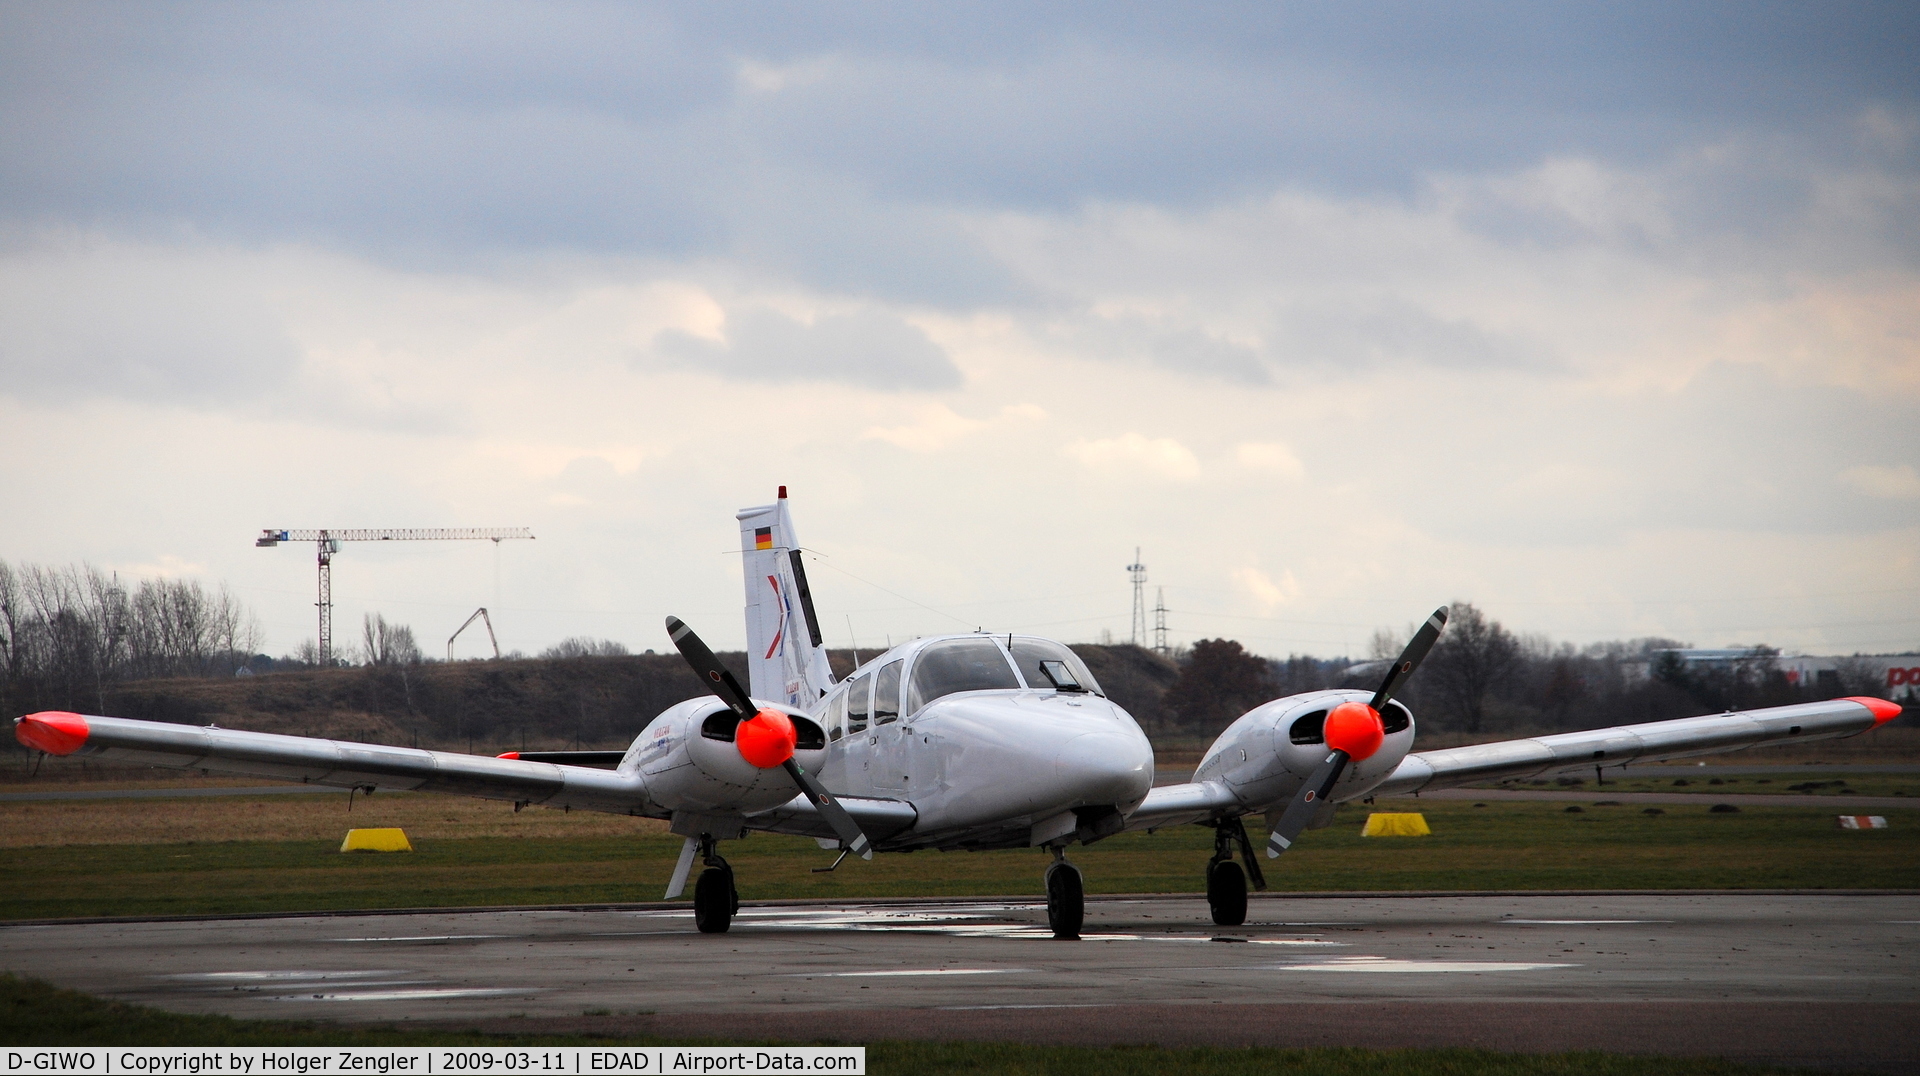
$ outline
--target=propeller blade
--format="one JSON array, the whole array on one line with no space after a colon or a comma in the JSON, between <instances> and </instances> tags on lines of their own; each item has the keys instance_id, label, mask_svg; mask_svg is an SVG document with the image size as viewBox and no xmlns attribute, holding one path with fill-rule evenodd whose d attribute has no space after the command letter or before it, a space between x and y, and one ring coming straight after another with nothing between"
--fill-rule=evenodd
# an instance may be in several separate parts
<instances>
[{"instance_id":1,"label":"propeller blade","mask_svg":"<svg viewBox=\"0 0 1920 1076\"><path fill-rule=\"evenodd\" d=\"M753 720L759 711L736 680L692 629L677 617L668 616L666 625L672 640L684 658L701 678L717 687L716 693L736 714L742 723ZM803 769L789 753L781 765L801 791L816 807L832 827L844 847L868 860L874 855L870 843L858 825L825 787Z\"/></svg>"},{"instance_id":2,"label":"propeller blade","mask_svg":"<svg viewBox=\"0 0 1920 1076\"><path fill-rule=\"evenodd\" d=\"M690 627L676 617L666 617L666 626L672 640L684 658L702 680L713 686L716 695L731 708L742 721L751 719L758 711L730 671L724 667L710 649Z\"/></svg>"},{"instance_id":3,"label":"propeller blade","mask_svg":"<svg viewBox=\"0 0 1920 1076\"><path fill-rule=\"evenodd\" d=\"M857 824L824 787L790 757L783 765L798 786L832 826L844 847L868 860L872 859L873 851L866 837Z\"/></svg>"},{"instance_id":4,"label":"propeller blade","mask_svg":"<svg viewBox=\"0 0 1920 1076\"><path fill-rule=\"evenodd\" d=\"M1391 668L1369 704L1376 711L1380 711L1412 673L1424 660L1437 641L1447 620L1448 609L1443 605L1433 613L1418 631Z\"/></svg>"},{"instance_id":5,"label":"propeller blade","mask_svg":"<svg viewBox=\"0 0 1920 1076\"><path fill-rule=\"evenodd\" d=\"M1270 833L1266 854L1271 860L1286 851L1319 810L1346 767L1350 756L1344 751L1336 749L1330 752L1301 788Z\"/></svg>"}]
</instances>

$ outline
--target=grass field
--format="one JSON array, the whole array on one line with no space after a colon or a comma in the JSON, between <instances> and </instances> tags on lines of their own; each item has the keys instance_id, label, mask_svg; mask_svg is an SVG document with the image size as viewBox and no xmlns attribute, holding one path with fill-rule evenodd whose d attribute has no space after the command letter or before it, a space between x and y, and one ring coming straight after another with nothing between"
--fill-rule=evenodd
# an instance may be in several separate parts
<instances>
[{"instance_id":1,"label":"grass field","mask_svg":"<svg viewBox=\"0 0 1920 1076\"><path fill-rule=\"evenodd\" d=\"M1107 1047L1050 1047L1008 1043L879 1042L867 1045L867 1071L878 1076L992 1073L1082 1076L1240 1076L1245 1073L1332 1076L1754 1076L1787 1071L1713 1060L1630 1057L1593 1053L1521 1055L1466 1049L1417 1050ZM183 1015L107 1001L0 974L0 1046L282 1046L599 1045L613 1040L563 1036L531 1036L369 1027L344 1028L322 1024L239 1020L219 1016ZM616 1040L627 1045L667 1045L657 1039ZM675 1045L700 1045L708 1040L674 1040Z\"/></svg>"},{"instance_id":2,"label":"grass field","mask_svg":"<svg viewBox=\"0 0 1920 1076\"><path fill-rule=\"evenodd\" d=\"M382 793L346 812L343 797L241 797L201 800L93 801L0 804L0 829L8 868L0 877L0 918L32 918L647 901L658 900L681 843L656 823L581 813L569 814L433 796ZM1397 890L1796 888L1920 888L1920 810L1892 812L1888 831L1841 831L1829 811L1812 805L1711 814L1705 797L1699 805L1669 806L1655 816L1632 807L1509 802L1477 807L1463 801L1383 801L1374 809L1423 811L1435 833L1431 837L1364 839L1357 835L1366 810L1345 809L1334 826L1309 835L1282 861L1265 861L1272 890ZM1037 851L882 855L870 863L850 861L832 874L810 874L831 859L810 840L760 835L724 845L744 899L1039 895L1045 857ZM1092 893L1200 892L1213 832L1185 825L1150 834L1127 834L1073 852ZM416 853L340 855L337 845L348 826L406 827Z\"/></svg>"}]
</instances>

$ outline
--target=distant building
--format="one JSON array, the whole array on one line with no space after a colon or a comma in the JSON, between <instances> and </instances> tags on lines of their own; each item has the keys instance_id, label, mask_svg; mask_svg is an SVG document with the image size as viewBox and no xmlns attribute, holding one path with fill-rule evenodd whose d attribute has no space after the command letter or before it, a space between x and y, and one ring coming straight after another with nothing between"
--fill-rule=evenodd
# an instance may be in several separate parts
<instances>
[{"instance_id":1,"label":"distant building","mask_svg":"<svg viewBox=\"0 0 1920 1076\"><path fill-rule=\"evenodd\" d=\"M1694 648L1650 650L1648 660L1624 662L1622 667L1630 680L1650 677L1653 663L1670 654L1690 667L1725 668L1750 661L1771 659L1790 684L1819 691L1839 692L1844 674L1850 678L1869 677L1875 685L1874 694L1903 703L1920 702L1920 654L1857 656L1844 657L1793 655L1773 655L1756 648Z\"/></svg>"}]
</instances>

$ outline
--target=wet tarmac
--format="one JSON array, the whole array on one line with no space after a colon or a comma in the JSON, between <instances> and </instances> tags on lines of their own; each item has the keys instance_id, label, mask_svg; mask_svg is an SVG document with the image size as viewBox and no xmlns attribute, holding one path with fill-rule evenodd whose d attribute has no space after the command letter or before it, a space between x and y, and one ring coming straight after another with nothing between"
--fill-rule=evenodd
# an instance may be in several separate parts
<instances>
[{"instance_id":1,"label":"wet tarmac","mask_svg":"<svg viewBox=\"0 0 1920 1076\"><path fill-rule=\"evenodd\" d=\"M114 999L185 1011L348 1021L404 1021L676 1035L753 1035L791 1039L1008 1038L1026 1041L1487 1046L1523 1050L1585 1049L1698 1054L1887 1071L1920 1071L1920 895L1744 894L1612 894L1412 897L1254 897L1245 928L1212 928L1203 902L1190 898L1095 898L1080 942L1051 939L1041 905L1017 901L745 905L728 935L698 935L684 906L387 914L7 926L0 929L0 966Z\"/></svg>"}]
</instances>

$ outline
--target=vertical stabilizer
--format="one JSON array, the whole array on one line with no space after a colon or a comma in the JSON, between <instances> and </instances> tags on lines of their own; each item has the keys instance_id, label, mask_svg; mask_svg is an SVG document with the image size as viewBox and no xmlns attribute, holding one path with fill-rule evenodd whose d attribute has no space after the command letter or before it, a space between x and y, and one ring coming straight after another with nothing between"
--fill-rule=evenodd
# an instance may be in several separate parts
<instances>
[{"instance_id":1,"label":"vertical stabilizer","mask_svg":"<svg viewBox=\"0 0 1920 1076\"><path fill-rule=\"evenodd\" d=\"M785 486L781 487L775 504L744 509L736 514L741 528L744 570L750 695L809 709L834 684L789 512Z\"/></svg>"}]
</instances>

